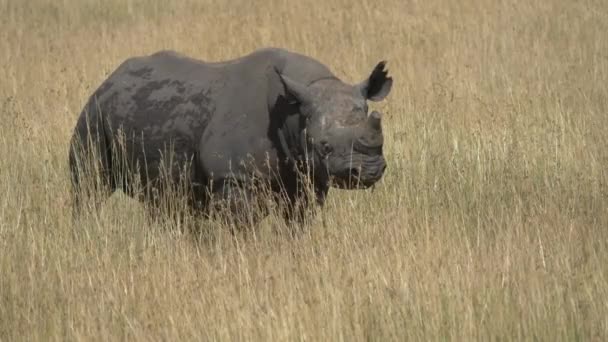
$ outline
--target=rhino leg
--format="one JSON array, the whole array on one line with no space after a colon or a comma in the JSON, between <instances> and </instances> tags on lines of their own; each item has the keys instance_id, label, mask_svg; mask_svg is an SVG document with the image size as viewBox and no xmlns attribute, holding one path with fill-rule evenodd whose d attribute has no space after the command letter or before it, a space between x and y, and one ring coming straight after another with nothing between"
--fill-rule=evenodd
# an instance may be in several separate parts
<instances>
[{"instance_id":1,"label":"rhino leg","mask_svg":"<svg viewBox=\"0 0 608 342\"><path fill-rule=\"evenodd\" d=\"M218 187L214 188L211 194L211 205L214 215L219 218L230 226L232 232L251 229L257 225L268 213L267 209L262 206L262 202L260 196L252 189L246 186L238 184L237 182L226 180L220 183Z\"/></svg>"},{"instance_id":2,"label":"rhino leg","mask_svg":"<svg viewBox=\"0 0 608 342\"><path fill-rule=\"evenodd\" d=\"M300 186L288 192L283 212L283 217L292 234L297 234L302 232L302 231L318 213L319 209L323 207L328 188L315 186L311 189L305 187L301 185Z\"/></svg>"},{"instance_id":3,"label":"rhino leg","mask_svg":"<svg viewBox=\"0 0 608 342\"><path fill-rule=\"evenodd\" d=\"M72 212L73 219L78 218L84 207L91 205L94 212L98 211L103 201L113 193L114 189L111 173L111 155L110 147L108 143L101 127L101 122L92 121L89 125L80 124L75 133L70 144L69 157L69 165L71 178L73 205Z\"/></svg>"}]
</instances>

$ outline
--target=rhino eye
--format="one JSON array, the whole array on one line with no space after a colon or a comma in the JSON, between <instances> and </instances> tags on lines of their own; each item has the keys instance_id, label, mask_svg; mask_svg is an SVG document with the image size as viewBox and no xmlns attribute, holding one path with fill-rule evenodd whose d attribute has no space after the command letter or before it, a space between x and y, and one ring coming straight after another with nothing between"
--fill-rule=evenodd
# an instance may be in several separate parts
<instances>
[{"instance_id":1,"label":"rhino eye","mask_svg":"<svg viewBox=\"0 0 608 342\"><path fill-rule=\"evenodd\" d=\"M329 144L327 140L322 140L320 143L321 147L321 151L323 155L327 155L331 153L333 150L332 146Z\"/></svg>"}]
</instances>

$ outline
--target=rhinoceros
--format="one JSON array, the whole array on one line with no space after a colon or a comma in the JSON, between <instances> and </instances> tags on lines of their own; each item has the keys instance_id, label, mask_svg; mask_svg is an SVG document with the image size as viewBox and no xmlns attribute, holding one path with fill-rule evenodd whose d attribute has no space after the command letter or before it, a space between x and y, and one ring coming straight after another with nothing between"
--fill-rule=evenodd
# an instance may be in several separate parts
<instances>
[{"instance_id":1,"label":"rhinoceros","mask_svg":"<svg viewBox=\"0 0 608 342\"><path fill-rule=\"evenodd\" d=\"M381 179L387 166L383 153L383 137L380 112L368 110L368 101L381 101L389 94L393 82L386 69L386 61L380 61L363 81L354 85L343 82L320 62L308 56L281 48L261 48L241 57L221 62L208 62L168 50L126 59L90 96L76 123L69 150L69 162L74 200L74 213L80 212L84 197L92 193L83 190L85 181L95 179L93 190L109 195L118 189L149 204L174 184L188 184L187 201L195 212L209 212L214 203L224 203L232 216L241 217L248 207L257 201L260 193L271 194L271 203L282 205L284 218L291 223L300 223L312 212L302 203L322 207L330 188L353 189L367 189ZM88 169L84 167L87 156L93 161ZM258 219L266 216L262 212L254 222L246 221L255 225Z\"/></svg>"}]
</instances>

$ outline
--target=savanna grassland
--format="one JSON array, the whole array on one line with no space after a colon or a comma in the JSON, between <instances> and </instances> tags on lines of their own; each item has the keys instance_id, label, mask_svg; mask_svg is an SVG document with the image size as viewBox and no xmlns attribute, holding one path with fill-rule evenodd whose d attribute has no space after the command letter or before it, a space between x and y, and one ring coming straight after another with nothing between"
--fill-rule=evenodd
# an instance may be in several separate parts
<instances>
[{"instance_id":1,"label":"savanna grassland","mask_svg":"<svg viewBox=\"0 0 608 342\"><path fill-rule=\"evenodd\" d=\"M608 44L608 1L536 1L352 1L340 0L263 1L62 0L0 0L0 340L306 340L310 341L397 340L608 340ZM395 83L387 100L372 107L384 112L385 152L389 164L386 175L374 191L331 191L328 204L303 235L296 238L281 233L282 220L272 215L253 233L234 239L219 223L187 218L183 221L150 219L141 204L119 193L107 200L98 216L90 213L73 223L67 156L69 140L78 114L91 92L126 58L170 48L212 62L237 57L263 46L278 46L308 54L327 64L342 80L359 83L379 60L386 59ZM180 225L200 226L211 238L199 239Z\"/></svg>"}]
</instances>

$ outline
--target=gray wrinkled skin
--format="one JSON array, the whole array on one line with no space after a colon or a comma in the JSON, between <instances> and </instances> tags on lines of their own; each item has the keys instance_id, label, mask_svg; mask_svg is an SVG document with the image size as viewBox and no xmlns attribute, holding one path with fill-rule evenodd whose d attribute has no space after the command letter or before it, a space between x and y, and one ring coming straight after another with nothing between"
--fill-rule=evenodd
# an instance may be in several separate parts
<instances>
[{"instance_id":1,"label":"gray wrinkled skin","mask_svg":"<svg viewBox=\"0 0 608 342\"><path fill-rule=\"evenodd\" d=\"M76 213L84 193L80 187L88 173L82 173L80 167L85 157L95 153L95 168L101 176L98 185L110 194L118 189L143 200L153 199L167 187L186 179L190 185L189 203L198 211L207 212L212 198L226 200L235 215L257 197L253 186L269 190L277 201L286 204L285 219L303 221L304 211L295 204L306 201L302 188L304 176L311 180L317 204L322 205L331 185L346 189L367 188L380 180L386 167L382 151L383 140L379 112L368 113L367 101L381 101L390 92L392 80L384 69L384 62L380 62L367 79L356 85L346 84L335 77L327 67L311 58L281 49L269 48L258 50L241 58L219 63L204 62L170 51L162 51L149 56L131 58L122 63L95 92L85 106L77 122L71 144L69 160L75 197ZM136 193L134 184L144 191Z\"/></svg>"}]
</instances>

